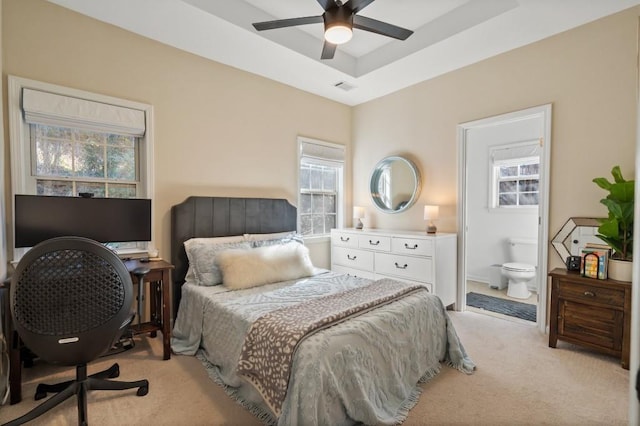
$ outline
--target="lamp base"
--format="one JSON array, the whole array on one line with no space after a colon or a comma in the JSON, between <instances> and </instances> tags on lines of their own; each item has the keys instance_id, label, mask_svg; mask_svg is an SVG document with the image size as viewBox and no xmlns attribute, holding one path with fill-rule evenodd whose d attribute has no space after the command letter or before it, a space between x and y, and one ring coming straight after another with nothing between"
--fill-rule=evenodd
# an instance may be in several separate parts
<instances>
[{"instance_id":1,"label":"lamp base","mask_svg":"<svg viewBox=\"0 0 640 426\"><path fill-rule=\"evenodd\" d=\"M361 219L357 219L357 221L355 225L355 229L361 230L362 228L363 230L363 223Z\"/></svg>"},{"instance_id":2,"label":"lamp base","mask_svg":"<svg viewBox=\"0 0 640 426\"><path fill-rule=\"evenodd\" d=\"M437 227L434 225L429 225L426 230L427 234L436 234L437 232Z\"/></svg>"}]
</instances>

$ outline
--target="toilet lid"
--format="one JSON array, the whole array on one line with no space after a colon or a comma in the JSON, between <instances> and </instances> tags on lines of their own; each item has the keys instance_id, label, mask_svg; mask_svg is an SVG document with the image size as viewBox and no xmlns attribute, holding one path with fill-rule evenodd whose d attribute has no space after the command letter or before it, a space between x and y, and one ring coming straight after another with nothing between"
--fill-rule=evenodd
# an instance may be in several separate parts
<instances>
[{"instance_id":1,"label":"toilet lid","mask_svg":"<svg viewBox=\"0 0 640 426\"><path fill-rule=\"evenodd\" d=\"M532 265L521 263L507 263L503 265L503 269L515 271L530 272L534 272L536 268Z\"/></svg>"}]
</instances>

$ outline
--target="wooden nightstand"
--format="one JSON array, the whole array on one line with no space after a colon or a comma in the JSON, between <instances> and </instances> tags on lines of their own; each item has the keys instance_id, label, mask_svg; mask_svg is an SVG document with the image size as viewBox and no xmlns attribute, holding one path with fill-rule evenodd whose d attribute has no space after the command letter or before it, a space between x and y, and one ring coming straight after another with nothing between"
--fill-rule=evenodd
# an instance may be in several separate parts
<instances>
[{"instance_id":1,"label":"wooden nightstand","mask_svg":"<svg viewBox=\"0 0 640 426\"><path fill-rule=\"evenodd\" d=\"M620 357L622 368L629 369L631 302L631 283L611 280L601 280L583 277L579 273L557 268L548 274L552 278L551 291L550 324L549 346L555 349L558 339L593 349L603 353Z\"/></svg>"},{"instance_id":2,"label":"wooden nightstand","mask_svg":"<svg viewBox=\"0 0 640 426\"><path fill-rule=\"evenodd\" d=\"M163 359L166 360L170 359L171 352L170 345L170 337L171 277L171 273L174 268L173 265L163 260L156 260L143 263L138 260L129 260L124 263L130 272L140 267L146 267L151 270L144 276L143 281L145 284L150 286L149 295L150 320L141 324L131 324L130 328L134 335L148 333L152 337L157 336L157 331L161 331L163 336ZM132 276L132 280L136 283L136 278Z\"/></svg>"}]
</instances>

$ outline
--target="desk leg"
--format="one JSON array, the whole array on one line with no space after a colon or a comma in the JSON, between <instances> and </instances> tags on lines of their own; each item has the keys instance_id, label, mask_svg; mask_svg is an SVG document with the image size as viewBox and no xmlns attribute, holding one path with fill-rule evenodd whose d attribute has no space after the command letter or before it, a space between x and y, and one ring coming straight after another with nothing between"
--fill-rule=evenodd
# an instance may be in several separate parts
<instances>
[{"instance_id":1,"label":"desk leg","mask_svg":"<svg viewBox=\"0 0 640 426\"><path fill-rule=\"evenodd\" d=\"M157 282L151 282L149 286L149 294L150 316L150 322L155 325L159 325L160 323L158 309L158 293L160 284ZM156 338L158 332L154 331L150 332L150 337Z\"/></svg>"},{"instance_id":2,"label":"desk leg","mask_svg":"<svg viewBox=\"0 0 640 426\"><path fill-rule=\"evenodd\" d=\"M21 379L22 365L21 361L20 338L15 330L10 330L10 337L11 341L9 342L10 346L9 371L10 393L10 404L12 405L20 402L22 398L21 393Z\"/></svg>"},{"instance_id":3,"label":"desk leg","mask_svg":"<svg viewBox=\"0 0 640 426\"><path fill-rule=\"evenodd\" d=\"M171 271L167 269L163 275L163 279L160 284L160 288L162 297L162 327L164 360L169 360L171 355L170 340L170 305L171 283Z\"/></svg>"}]
</instances>

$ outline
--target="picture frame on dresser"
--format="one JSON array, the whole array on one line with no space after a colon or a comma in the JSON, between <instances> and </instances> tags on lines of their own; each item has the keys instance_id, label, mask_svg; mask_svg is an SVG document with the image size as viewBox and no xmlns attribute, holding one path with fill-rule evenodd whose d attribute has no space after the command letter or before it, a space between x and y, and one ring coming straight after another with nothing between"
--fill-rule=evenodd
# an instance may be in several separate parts
<instances>
[{"instance_id":1,"label":"picture frame on dresser","mask_svg":"<svg viewBox=\"0 0 640 426\"><path fill-rule=\"evenodd\" d=\"M457 235L453 233L426 234L420 231L370 229L362 230L350 228L346 229L331 229L331 267L332 271L370 279L390 278L423 285L432 293L438 296L446 307L455 305L457 293Z\"/></svg>"}]
</instances>

